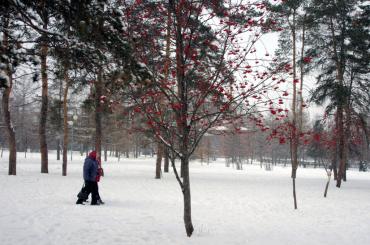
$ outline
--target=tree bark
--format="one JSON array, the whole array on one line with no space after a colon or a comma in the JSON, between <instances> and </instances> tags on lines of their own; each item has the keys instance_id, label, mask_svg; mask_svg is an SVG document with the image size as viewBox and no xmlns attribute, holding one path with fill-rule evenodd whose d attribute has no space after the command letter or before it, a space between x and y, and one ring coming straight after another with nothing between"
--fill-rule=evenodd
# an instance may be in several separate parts
<instances>
[{"instance_id":1,"label":"tree bark","mask_svg":"<svg viewBox=\"0 0 370 245\"><path fill-rule=\"evenodd\" d=\"M4 90L2 99L4 118L7 133L9 152L9 167L8 174L11 175L16 175L16 144L15 133L11 120L11 115L9 105L9 100L10 94L12 90L12 81L11 74L9 74L9 86Z\"/></svg>"},{"instance_id":2,"label":"tree bark","mask_svg":"<svg viewBox=\"0 0 370 245\"><path fill-rule=\"evenodd\" d=\"M328 179L326 185L324 193L324 197L326 198L327 197L327 193L330 182L331 176L331 170L329 173L327 170L327 175Z\"/></svg>"},{"instance_id":3,"label":"tree bark","mask_svg":"<svg viewBox=\"0 0 370 245\"><path fill-rule=\"evenodd\" d=\"M61 141L59 138L56 140L57 154L57 159L59 162L60 158L61 148L60 147Z\"/></svg>"},{"instance_id":4,"label":"tree bark","mask_svg":"<svg viewBox=\"0 0 370 245\"><path fill-rule=\"evenodd\" d=\"M106 145L104 148L104 161L107 162L107 150L108 152Z\"/></svg>"},{"instance_id":5,"label":"tree bark","mask_svg":"<svg viewBox=\"0 0 370 245\"><path fill-rule=\"evenodd\" d=\"M164 172L167 173L169 172L169 149L168 151L167 147L165 147L164 152Z\"/></svg>"},{"instance_id":6,"label":"tree bark","mask_svg":"<svg viewBox=\"0 0 370 245\"><path fill-rule=\"evenodd\" d=\"M41 173L48 173L48 151L46 135L46 127L48 108L48 87L47 64L47 56L48 50L47 35L42 33L42 38L43 40L41 46L40 58L41 62L41 68L42 90L41 110L40 112L39 135L40 144L41 162ZM47 30L47 22L45 18L43 28Z\"/></svg>"},{"instance_id":7,"label":"tree bark","mask_svg":"<svg viewBox=\"0 0 370 245\"><path fill-rule=\"evenodd\" d=\"M165 79L164 77L164 82L167 83L169 74L169 69L171 60L170 57L170 52L171 32L171 22L172 24L171 17L171 12L170 7L167 12L167 16L166 37L166 53L164 71ZM159 153L164 154L164 172L169 172L169 153L167 147L165 147L162 143L161 146L158 145L158 150L156 168L156 178L160 177L160 169L157 169L161 167L162 155L160 159L159 158ZM161 107L164 106L163 103L163 98L161 98Z\"/></svg>"},{"instance_id":8,"label":"tree bark","mask_svg":"<svg viewBox=\"0 0 370 245\"><path fill-rule=\"evenodd\" d=\"M178 132L181 136L179 139L179 147L181 163L181 169L183 181L182 190L184 198L184 219L186 234L190 237L194 230L191 218L191 200L190 187L189 164L189 135L190 127L187 123L188 109L188 104L187 83L185 79L185 72L184 49L184 43L182 29L182 22L181 9L179 10L174 0L169 0L169 5L170 9L175 16L176 22L175 20L176 52L176 68L177 88L177 92L181 108L177 115L177 124Z\"/></svg>"},{"instance_id":9,"label":"tree bark","mask_svg":"<svg viewBox=\"0 0 370 245\"><path fill-rule=\"evenodd\" d=\"M333 153L334 155L332 161L332 165L331 167L333 171L334 179L335 180L337 180L337 174L338 176L337 169L337 148L336 146Z\"/></svg>"},{"instance_id":10,"label":"tree bark","mask_svg":"<svg viewBox=\"0 0 370 245\"><path fill-rule=\"evenodd\" d=\"M57 160L59 161L61 156L61 152L63 148L62 143L61 136L59 130L60 129L58 126L58 136L56 140L57 148ZM63 102L63 86L63 80L62 80L59 85L59 100ZM61 118L63 114L62 113L63 107L63 103L62 104L61 106L58 106L58 116ZM62 122L61 127L63 127L63 123Z\"/></svg>"},{"instance_id":11,"label":"tree bark","mask_svg":"<svg viewBox=\"0 0 370 245\"><path fill-rule=\"evenodd\" d=\"M293 42L293 78L293 88L292 111L293 116L292 114L293 119L292 122L291 145L291 156L292 170L291 177L293 181L293 192L294 204L294 208L297 209L296 191L295 184L296 174L298 166L298 147L297 116L296 109L297 97L296 78L297 80L296 63L296 18L296 9L293 9L293 22L291 25L292 36Z\"/></svg>"},{"instance_id":12,"label":"tree bark","mask_svg":"<svg viewBox=\"0 0 370 245\"><path fill-rule=\"evenodd\" d=\"M95 84L95 149L97 153L97 159L101 160L101 152L102 132L102 128L101 124L102 116L100 101L100 99L102 95L102 69L100 68L98 72L98 75L97 80Z\"/></svg>"},{"instance_id":13,"label":"tree bark","mask_svg":"<svg viewBox=\"0 0 370 245\"><path fill-rule=\"evenodd\" d=\"M338 150L339 152L339 167L337 177L337 182L336 187L340 188L341 184L341 181L343 177L346 160L345 144L344 125L343 113L344 111L344 106L346 102L346 98L340 97L339 99L338 97L337 114L336 127L339 140ZM344 64L342 54L339 58L337 47L337 40L335 35L335 31L333 19L330 17L330 28L332 39L332 45L334 57L336 64L336 79L340 88L344 87L343 81L344 79ZM343 94L340 96L344 96Z\"/></svg>"},{"instance_id":14,"label":"tree bark","mask_svg":"<svg viewBox=\"0 0 370 245\"><path fill-rule=\"evenodd\" d=\"M67 102L69 86L69 79L67 66L65 66L64 69L64 74L65 86L63 96L63 126L64 130L63 145L63 155L62 172L62 176L66 176L67 174L67 161L68 145L69 141L68 136L69 133L68 128L68 113Z\"/></svg>"},{"instance_id":15,"label":"tree bark","mask_svg":"<svg viewBox=\"0 0 370 245\"><path fill-rule=\"evenodd\" d=\"M345 165L345 139L344 134L343 115L343 108L340 104L338 107L337 114L338 112L338 125L339 145L339 167L338 171L336 187L340 188L341 186L341 182L343 177Z\"/></svg>"},{"instance_id":16,"label":"tree bark","mask_svg":"<svg viewBox=\"0 0 370 245\"><path fill-rule=\"evenodd\" d=\"M161 177L161 168L163 155L164 151L164 147L162 143L158 142L157 145L157 149L156 166L155 177L156 179L160 179Z\"/></svg>"},{"instance_id":17,"label":"tree bark","mask_svg":"<svg viewBox=\"0 0 370 245\"><path fill-rule=\"evenodd\" d=\"M191 213L191 198L190 183L189 166L189 162L188 158L185 158L181 159L181 162L184 167L183 184L183 188L184 208L184 219L185 229L188 237L190 237L192 234L194 230L192 222Z\"/></svg>"},{"instance_id":18,"label":"tree bark","mask_svg":"<svg viewBox=\"0 0 370 245\"><path fill-rule=\"evenodd\" d=\"M3 113L4 119L7 135L9 151L9 164L8 175L16 175L16 146L15 131L12 124L11 119L11 115L9 103L10 95L12 91L13 83L12 75L12 71L8 63L6 71L8 78L8 87L4 88L2 99ZM3 34L3 43L4 51L8 50L9 42L8 44L9 35L7 31L7 28L9 24L9 19L6 17L4 25L5 26Z\"/></svg>"}]
</instances>

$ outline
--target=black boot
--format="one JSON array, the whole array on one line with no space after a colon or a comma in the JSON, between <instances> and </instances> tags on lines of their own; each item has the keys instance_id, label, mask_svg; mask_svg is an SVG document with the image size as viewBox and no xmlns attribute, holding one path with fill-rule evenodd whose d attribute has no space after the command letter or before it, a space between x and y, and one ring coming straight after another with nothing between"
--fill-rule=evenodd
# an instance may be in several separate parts
<instances>
[{"instance_id":1,"label":"black boot","mask_svg":"<svg viewBox=\"0 0 370 245\"><path fill-rule=\"evenodd\" d=\"M92 198L91 203L91 205L100 205L99 199L95 198Z\"/></svg>"},{"instance_id":2,"label":"black boot","mask_svg":"<svg viewBox=\"0 0 370 245\"><path fill-rule=\"evenodd\" d=\"M78 199L76 203L77 204L85 205L83 203L83 200L82 199Z\"/></svg>"}]
</instances>

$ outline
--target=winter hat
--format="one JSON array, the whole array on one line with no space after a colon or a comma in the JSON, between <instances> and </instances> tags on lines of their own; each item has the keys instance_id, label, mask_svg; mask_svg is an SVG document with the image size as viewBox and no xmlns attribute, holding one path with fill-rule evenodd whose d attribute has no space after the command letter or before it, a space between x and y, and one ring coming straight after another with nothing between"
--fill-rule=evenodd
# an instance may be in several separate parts
<instances>
[{"instance_id":1,"label":"winter hat","mask_svg":"<svg viewBox=\"0 0 370 245\"><path fill-rule=\"evenodd\" d=\"M93 151L89 153L89 158L96 160L96 151Z\"/></svg>"}]
</instances>

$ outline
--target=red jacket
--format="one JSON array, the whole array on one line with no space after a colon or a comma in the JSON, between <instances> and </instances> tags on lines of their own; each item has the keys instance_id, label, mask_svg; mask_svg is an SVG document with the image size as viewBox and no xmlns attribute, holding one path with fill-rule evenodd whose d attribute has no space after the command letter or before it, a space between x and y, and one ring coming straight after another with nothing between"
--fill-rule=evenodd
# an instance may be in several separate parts
<instances>
[{"instance_id":1,"label":"red jacket","mask_svg":"<svg viewBox=\"0 0 370 245\"><path fill-rule=\"evenodd\" d=\"M103 172L103 170L101 166L101 162L102 161L98 160L98 172L96 177L96 181L99 182L100 181L100 177L104 175Z\"/></svg>"}]
</instances>

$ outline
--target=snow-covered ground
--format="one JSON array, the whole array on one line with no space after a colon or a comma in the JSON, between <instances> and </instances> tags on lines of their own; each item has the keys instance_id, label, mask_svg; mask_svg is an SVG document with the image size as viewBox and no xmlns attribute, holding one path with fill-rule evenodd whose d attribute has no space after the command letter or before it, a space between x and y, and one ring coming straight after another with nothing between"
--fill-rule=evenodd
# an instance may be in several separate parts
<instances>
[{"instance_id":1,"label":"snow-covered ground","mask_svg":"<svg viewBox=\"0 0 370 245\"><path fill-rule=\"evenodd\" d=\"M323 196L326 179L324 169L299 169L297 182L298 210L293 209L290 168L275 167L272 171L265 171L257 165L245 165L245 170L240 171L230 168L226 168L223 161L213 162L208 166L195 161L191 165L192 204L194 235L190 238L186 237L182 217L182 195L173 173L164 174L161 180L154 179L154 159L147 158L135 159L123 159L119 162L113 158L103 165L106 175L100 183L100 193L106 204L102 206L75 205L76 196L82 185L82 170L83 160L76 152L72 163L68 164L68 177L61 176L61 162L56 161L53 154L49 155L49 174L40 174L40 162L38 154L29 154L26 160L19 152L18 159L17 176L7 176L7 154L0 158L0 244L5 245L31 244L46 245L58 244L63 245L102 244L109 245L136 244L175 245L190 244L231 245L235 244L314 245L326 244L345 245L361 245L370 244L370 173L348 171L348 182L344 183L341 189L336 189L332 181L326 200Z\"/></svg>"}]
</instances>

